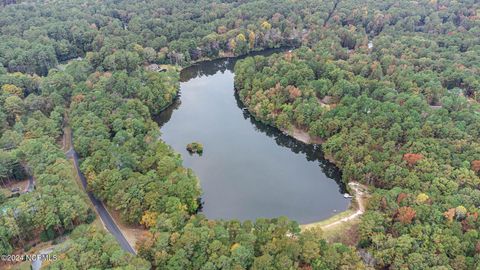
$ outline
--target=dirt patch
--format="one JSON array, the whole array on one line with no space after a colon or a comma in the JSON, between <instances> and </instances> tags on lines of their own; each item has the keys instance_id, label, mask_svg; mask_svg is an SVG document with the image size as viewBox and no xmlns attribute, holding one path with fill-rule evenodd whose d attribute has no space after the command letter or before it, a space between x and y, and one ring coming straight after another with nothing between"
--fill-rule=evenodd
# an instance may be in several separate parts
<instances>
[{"instance_id":1,"label":"dirt patch","mask_svg":"<svg viewBox=\"0 0 480 270\"><path fill-rule=\"evenodd\" d=\"M23 191L24 193L27 188L29 183L29 180L27 179L20 181L10 181L5 183L5 185L3 185L0 187L8 190L8 192L11 192L11 190L18 189L18 192L22 193Z\"/></svg>"},{"instance_id":2,"label":"dirt patch","mask_svg":"<svg viewBox=\"0 0 480 270\"><path fill-rule=\"evenodd\" d=\"M367 188L359 183L355 182L350 182L348 185L350 186L353 192L355 198L356 206L356 211L349 213L345 216L342 215L342 213L329 219L323 221L307 224L301 225L301 230L306 230L315 227L321 227L322 230L327 230L332 229L335 227L340 226L347 222L353 221L360 217L365 211L366 201L368 197Z\"/></svg>"},{"instance_id":3,"label":"dirt patch","mask_svg":"<svg viewBox=\"0 0 480 270\"><path fill-rule=\"evenodd\" d=\"M43 248L52 246L52 241L44 242L40 242L40 230L36 230L34 233L33 239L26 241L24 241L19 245L23 247L18 247L14 249L11 255L23 256L24 255L31 255L38 254L38 251ZM9 262L5 261L0 261L0 269L25 269L30 270L31 261L13 261ZM24 247L28 246L32 247L28 251L24 251ZM62 237L64 236L59 236Z\"/></svg>"},{"instance_id":4,"label":"dirt patch","mask_svg":"<svg viewBox=\"0 0 480 270\"><path fill-rule=\"evenodd\" d=\"M325 103L325 101L321 99L320 99L317 97L316 99L320 106L325 108L330 109L330 108L329 104Z\"/></svg>"},{"instance_id":5,"label":"dirt patch","mask_svg":"<svg viewBox=\"0 0 480 270\"><path fill-rule=\"evenodd\" d=\"M220 51L219 54L219 58L230 58L235 57L234 53L230 51Z\"/></svg>"},{"instance_id":6,"label":"dirt patch","mask_svg":"<svg viewBox=\"0 0 480 270\"><path fill-rule=\"evenodd\" d=\"M126 239L129 242L130 246L136 249L137 244L142 237L144 235L149 231L142 226L140 225L132 225L124 223L121 219L119 211L109 208L108 207L108 211L112 217Z\"/></svg>"},{"instance_id":7,"label":"dirt patch","mask_svg":"<svg viewBox=\"0 0 480 270\"><path fill-rule=\"evenodd\" d=\"M323 139L319 137L311 136L307 131L300 129L296 127L294 127L289 130L282 130L283 132L292 137L304 143L309 144L321 144L325 141Z\"/></svg>"}]
</instances>

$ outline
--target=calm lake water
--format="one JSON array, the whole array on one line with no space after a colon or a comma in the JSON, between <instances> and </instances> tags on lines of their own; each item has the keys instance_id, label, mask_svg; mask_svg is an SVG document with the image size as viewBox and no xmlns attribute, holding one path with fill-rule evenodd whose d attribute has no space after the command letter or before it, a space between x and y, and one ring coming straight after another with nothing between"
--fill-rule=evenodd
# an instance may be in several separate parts
<instances>
[{"instance_id":1,"label":"calm lake water","mask_svg":"<svg viewBox=\"0 0 480 270\"><path fill-rule=\"evenodd\" d=\"M343 198L343 187L339 186L340 173L336 167L324 159L321 147L309 145L299 142L274 128L259 123L248 113L234 92L234 76L233 69L236 59L223 59L202 63L183 70L181 74L180 94L175 103L162 113L158 118L162 134L162 139L182 155L185 167L192 168L199 178L203 192L202 200L203 206L202 212L210 219L225 219L254 220L260 217L271 217L286 216L301 223L307 223L327 218L347 208L350 201ZM204 151L203 156L191 155L186 151L186 144L196 141L203 143ZM262 54L273 53L268 51Z\"/></svg>"}]
</instances>

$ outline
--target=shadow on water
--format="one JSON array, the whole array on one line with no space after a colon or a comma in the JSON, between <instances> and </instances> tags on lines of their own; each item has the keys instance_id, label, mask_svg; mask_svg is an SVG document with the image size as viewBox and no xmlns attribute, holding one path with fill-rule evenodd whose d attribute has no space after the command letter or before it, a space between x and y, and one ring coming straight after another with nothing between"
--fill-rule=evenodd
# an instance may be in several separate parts
<instances>
[{"instance_id":1,"label":"shadow on water","mask_svg":"<svg viewBox=\"0 0 480 270\"><path fill-rule=\"evenodd\" d=\"M263 50L264 51L253 52L247 55L237 57L233 58L223 58L214 60L206 61L199 62L189 67L183 69L180 74L180 82L186 82L196 77L209 76L215 75L219 71L223 73L228 70L233 72L236 61L243 59L247 57L259 55L265 56L269 56L275 53L283 52L294 47L287 47L285 48L278 48ZM156 121L160 128L171 119L173 112L178 109L181 104L181 90L176 97L171 105L166 108L159 114L153 117L155 121Z\"/></svg>"},{"instance_id":2,"label":"shadow on water","mask_svg":"<svg viewBox=\"0 0 480 270\"><path fill-rule=\"evenodd\" d=\"M277 128L271 126L263 123L255 119L246 108L240 99L236 91L234 94L238 107L242 110L244 118L250 120L257 130L274 139L277 145L288 148L295 153L303 153L308 161L317 161L322 170L328 178L335 180L339 186L339 190L342 194L346 192L346 187L342 180L341 170L331 162L325 158L321 145L307 144L296 139L284 133Z\"/></svg>"},{"instance_id":3,"label":"shadow on water","mask_svg":"<svg viewBox=\"0 0 480 270\"><path fill-rule=\"evenodd\" d=\"M174 98L173 103L158 114L153 116L154 121L158 124L160 128L171 119L173 112L179 108L181 104L181 93L177 93L179 94Z\"/></svg>"}]
</instances>

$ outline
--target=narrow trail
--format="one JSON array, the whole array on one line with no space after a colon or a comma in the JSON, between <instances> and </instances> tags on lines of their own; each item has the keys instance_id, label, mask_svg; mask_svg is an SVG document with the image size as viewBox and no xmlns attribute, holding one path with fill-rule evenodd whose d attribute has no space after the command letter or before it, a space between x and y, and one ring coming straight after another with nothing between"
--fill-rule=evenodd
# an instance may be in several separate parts
<instances>
[{"instance_id":1,"label":"narrow trail","mask_svg":"<svg viewBox=\"0 0 480 270\"><path fill-rule=\"evenodd\" d=\"M341 223L349 221L354 219L358 217L364 213L365 211L365 198L364 196L366 195L365 191L365 187L358 183L354 182L348 184L353 189L358 208L357 211L348 216L343 218L339 220L326 225L322 226L322 229L324 229L332 227Z\"/></svg>"},{"instance_id":2,"label":"narrow trail","mask_svg":"<svg viewBox=\"0 0 480 270\"><path fill-rule=\"evenodd\" d=\"M364 185L356 182L352 182L348 184L352 189L354 194L353 195L357 203L358 209L353 213L347 216L333 222L326 224L319 225L323 222L321 221L308 224L301 225L302 230L306 230L312 228L320 226L321 229L328 229L338 225L355 219L362 215L365 211L365 201L367 194L368 196L367 189Z\"/></svg>"}]
</instances>

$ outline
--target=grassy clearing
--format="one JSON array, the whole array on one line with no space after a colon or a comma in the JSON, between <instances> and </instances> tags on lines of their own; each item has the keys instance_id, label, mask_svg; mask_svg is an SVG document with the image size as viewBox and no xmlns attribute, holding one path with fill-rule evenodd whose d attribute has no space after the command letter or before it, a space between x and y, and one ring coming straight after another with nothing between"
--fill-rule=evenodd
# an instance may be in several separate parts
<instances>
[{"instance_id":1,"label":"grassy clearing","mask_svg":"<svg viewBox=\"0 0 480 270\"><path fill-rule=\"evenodd\" d=\"M159 68L166 69L168 71L180 71L180 67L178 66L166 64L162 64L158 66L161 67Z\"/></svg>"},{"instance_id":2,"label":"grassy clearing","mask_svg":"<svg viewBox=\"0 0 480 270\"><path fill-rule=\"evenodd\" d=\"M340 224L323 229L323 235L325 239L329 242L340 242L349 245L355 245L356 243L357 233L356 233L358 225L360 224L360 220L361 219L357 218L352 220L340 223Z\"/></svg>"},{"instance_id":3,"label":"grassy clearing","mask_svg":"<svg viewBox=\"0 0 480 270\"><path fill-rule=\"evenodd\" d=\"M353 209L349 209L344 211L325 220L313 223L302 225L300 227L302 231L317 227L321 228L323 232L323 237L329 242L341 242L348 245L356 245L356 233L357 227L360 222L359 217L347 221L341 222L337 222L355 213L357 211ZM337 223L333 226L327 226L332 223Z\"/></svg>"}]
</instances>

